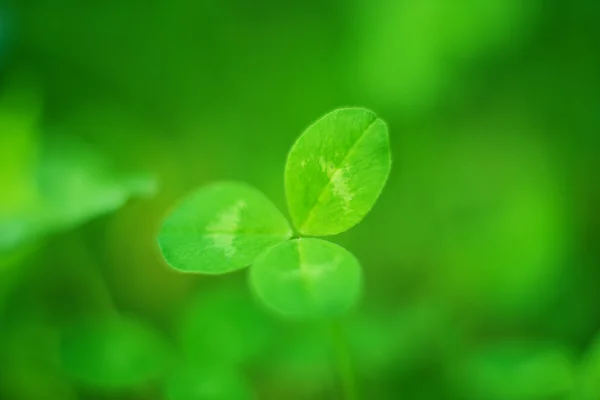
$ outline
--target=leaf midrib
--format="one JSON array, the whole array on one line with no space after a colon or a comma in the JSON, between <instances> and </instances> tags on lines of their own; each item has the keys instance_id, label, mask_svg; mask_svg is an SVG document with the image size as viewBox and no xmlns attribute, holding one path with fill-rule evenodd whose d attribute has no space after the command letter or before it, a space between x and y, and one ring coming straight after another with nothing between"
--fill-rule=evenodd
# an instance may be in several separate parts
<instances>
[{"instance_id":1,"label":"leaf midrib","mask_svg":"<svg viewBox=\"0 0 600 400\"><path fill-rule=\"evenodd\" d=\"M297 239L296 245L298 256L299 271L300 273L302 284L307 293L310 303L313 303L315 299L314 290L312 284L312 280L310 277L310 272L305 268L303 251L301 251L301 241L304 239Z\"/></svg>"},{"instance_id":2,"label":"leaf midrib","mask_svg":"<svg viewBox=\"0 0 600 400\"><path fill-rule=\"evenodd\" d=\"M367 133L371 128L378 120L376 116L369 124L356 140L350 148L342 160L340 164L336 166L335 172L328 178L328 182L323 186L315 203L311 206L303 223L299 228L300 233L305 233L305 228L308 223L314 218L314 211L321 202L323 196L329 186L331 186L331 181L332 183L334 177L342 170L341 166L343 166L354 152L359 142L364 138Z\"/></svg>"}]
</instances>

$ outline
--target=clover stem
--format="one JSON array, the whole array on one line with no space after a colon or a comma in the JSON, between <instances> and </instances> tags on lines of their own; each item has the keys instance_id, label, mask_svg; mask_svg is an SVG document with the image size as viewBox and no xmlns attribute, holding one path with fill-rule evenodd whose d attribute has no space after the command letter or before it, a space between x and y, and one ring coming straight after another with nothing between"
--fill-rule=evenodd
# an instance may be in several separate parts
<instances>
[{"instance_id":1,"label":"clover stem","mask_svg":"<svg viewBox=\"0 0 600 400\"><path fill-rule=\"evenodd\" d=\"M344 400L357 400L358 398L356 383L347 341L342 324L338 321L332 321L331 326L332 337L337 366L337 371L339 375Z\"/></svg>"}]
</instances>

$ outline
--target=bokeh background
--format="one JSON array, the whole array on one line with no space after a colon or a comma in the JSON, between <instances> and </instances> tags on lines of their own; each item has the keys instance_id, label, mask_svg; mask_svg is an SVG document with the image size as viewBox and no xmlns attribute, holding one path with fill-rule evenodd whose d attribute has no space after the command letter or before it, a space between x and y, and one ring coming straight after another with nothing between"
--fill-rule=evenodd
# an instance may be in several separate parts
<instances>
[{"instance_id":1,"label":"bokeh background","mask_svg":"<svg viewBox=\"0 0 600 400\"><path fill-rule=\"evenodd\" d=\"M600 400L600 3L596 0L226 0L72 1L20 0L0 3L0 398L8 400L135 399L331 399ZM282 173L287 152L298 135L318 117L342 105L372 108L389 125L393 159L392 175L377 205L359 226L332 239L358 256L364 269L364 292L360 304L331 330L329 321L288 322L266 312L247 289L246 270L215 278L180 274L169 268L160 256L155 239L163 216L182 196L202 184L221 179L245 181L261 189L287 214Z\"/></svg>"}]
</instances>

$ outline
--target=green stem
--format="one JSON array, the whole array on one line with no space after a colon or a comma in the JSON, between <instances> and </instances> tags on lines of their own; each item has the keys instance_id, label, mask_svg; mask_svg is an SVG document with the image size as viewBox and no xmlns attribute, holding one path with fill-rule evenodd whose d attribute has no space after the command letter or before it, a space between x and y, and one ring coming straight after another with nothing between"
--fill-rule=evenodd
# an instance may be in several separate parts
<instances>
[{"instance_id":1,"label":"green stem","mask_svg":"<svg viewBox=\"0 0 600 400\"><path fill-rule=\"evenodd\" d=\"M357 386L352 366L351 357L349 353L348 345L343 328L339 321L333 321L331 324L331 328L333 343L337 364L337 372L338 372L344 400L358 400Z\"/></svg>"}]
</instances>

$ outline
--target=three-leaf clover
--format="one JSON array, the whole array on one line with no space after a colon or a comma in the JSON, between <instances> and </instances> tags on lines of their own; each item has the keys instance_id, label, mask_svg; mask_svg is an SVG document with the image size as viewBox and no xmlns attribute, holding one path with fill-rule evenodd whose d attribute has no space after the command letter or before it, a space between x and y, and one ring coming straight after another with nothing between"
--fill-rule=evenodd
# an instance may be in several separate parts
<instances>
[{"instance_id":1,"label":"three-leaf clover","mask_svg":"<svg viewBox=\"0 0 600 400\"><path fill-rule=\"evenodd\" d=\"M294 232L283 215L260 191L244 183L232 182L216 182L200 188L180 203L164 221L158 239L163 256L170 265L179 271L205 274L220 274L252 266L250 273L251 284L258 297L273 310L285 316L331 316L343 313L355 303L361 291L361 269L358 260L345 249L337 245L314 237L334 235L348 230L361 221L374 205L387 180L391 165L387 125L371 111L360 108L342 108L325 115L306 130L291 148L285 168L285 190L292 222L299 235L292 239Z\"/></svg>"}]
</instances>

